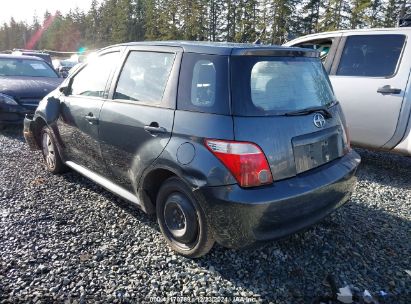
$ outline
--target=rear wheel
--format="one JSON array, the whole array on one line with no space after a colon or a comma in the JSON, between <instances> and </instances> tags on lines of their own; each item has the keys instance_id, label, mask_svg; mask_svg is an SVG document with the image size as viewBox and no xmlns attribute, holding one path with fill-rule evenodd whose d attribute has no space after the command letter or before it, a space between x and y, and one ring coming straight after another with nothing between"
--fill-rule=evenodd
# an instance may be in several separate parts
<instances>
[{"instance_id":1,"label":"rear wheel","mask_svg":"<svg viewBox=\"0 0 411 304\"><path fill-rule=\"evenodd\" d=\"M166 180L161 187L158 194L156 205L157 217L160 228L167 242L172 249L185 256L190 257L199 257L208 253L213 246L214 242L211 230L202 209L194 197L191 190L179 178L173 177Z\"/></svg>"},{"instance_id":2,"label":"rear wheel","mask_svg":"<svg viewBox=\"0 0 411 304\"><path fill-rule=\"evenodd\" d=\"M44 126L41 132L41 144L43 157L45 161L47 170L54 174L64 172L66 168L62 161L60 156L56 145L50 129L46 126Z\"/></svg>"}]
</instances>

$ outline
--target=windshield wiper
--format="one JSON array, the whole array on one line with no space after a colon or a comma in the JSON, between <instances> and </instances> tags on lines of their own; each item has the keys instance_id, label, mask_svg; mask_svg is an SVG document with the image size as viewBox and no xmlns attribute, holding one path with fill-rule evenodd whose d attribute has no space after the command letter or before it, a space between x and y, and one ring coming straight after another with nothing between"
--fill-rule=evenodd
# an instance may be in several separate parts
<instances>
[{"instance_id":1,"label":"windshield wiper","mask_svg":"<svg viewBox=\"0 0 411 304\"><path fill-rule=\"evenodd\" d=\"M331 113L326 106L318 106L314 107L310 107L305 109L288 112L283 115L286 116L300 116L307 115L312 113L319 112L323 114L325 118L332 118L332 114Z\"/></svg>"}]
</instances>

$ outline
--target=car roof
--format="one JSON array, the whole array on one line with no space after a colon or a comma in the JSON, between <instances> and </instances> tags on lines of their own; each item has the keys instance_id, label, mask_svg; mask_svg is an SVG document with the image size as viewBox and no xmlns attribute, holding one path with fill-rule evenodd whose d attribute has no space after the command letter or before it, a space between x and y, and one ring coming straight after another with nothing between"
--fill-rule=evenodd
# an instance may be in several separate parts
<instances>
[{"instance_id":1,"label":"car roof","mask_svg":"<svg viewBox=\"0 0 411 304\"><path fill-rule=\"evenodd\" d=\"M45 60L39 57L32 56L26 55L20 55L4 54L0 54L0 59L21 59L34 60L43 61Z\"/></svg>"},{"instance_id":2,"label":"car roof","mask_svg":"<svg viewBox=\"0 0 411 304\"><path fill-rule=\"evenodd\" d=\"M321 38L322 36L327 35L337 34L356 33L362 33L367 34L365 33L385 32L389 31L391 32L396 31L394 32L403 33L410 33L411 35L411 27L398 27L394 28L377 28L357 29L337 30L335 31L321 32L313 34L305 35L301 36L289 41L289 42L307 38L310 37L314 38L317 37ZM287 46L288 42L284 44Z\"/></svg>"},{"instance_id":3,"label":"car roof","mask_svg":"<svg viewBox=\"0 0 411 304\"><path fill-rule=\"evenodd\" d=\"M157 46L178 47L182 48L184 52L219 55L240 55L261 54L272 52L293 52L294 55L297 52L302 52L298 55L303 56L317 57L317 52L315 51L303 48L292 48L276 45L250 44L241 43L219 42L197 41L145 41L143 42L133 42L115 45L116 46L126 46L130 47L135 46ZM111 48L112 46L104 49Z\"/></svg>"},{"instance_id":4,"label":"car roof","mask_svg":"<svg viewBox=\"0 0 411 304\"><path fill-rule=\"evenodd\" d=\"M33 51L13 51L17 53L18 52L19 52L23 54L34 54L45 55L49 55L50 57L50 54L48 53Z\"/></svg>"}]
</instances>

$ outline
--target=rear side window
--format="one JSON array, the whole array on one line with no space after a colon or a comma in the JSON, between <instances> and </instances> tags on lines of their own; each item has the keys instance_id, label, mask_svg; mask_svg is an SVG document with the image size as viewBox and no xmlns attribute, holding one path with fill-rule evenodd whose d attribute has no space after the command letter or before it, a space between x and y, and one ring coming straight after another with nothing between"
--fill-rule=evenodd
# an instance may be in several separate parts
<instances>
[{"instance_id":1,"label":"rear side window","mask_svg":"<svg viewBox=\"0 0 411 304\"><path fill-rule=\"evenodd\" d=\"M162 99L173 64L175 56L175 53L165 53L141 51L131 51L125 63L120 75L114 95L114 99L132 100L133 101L149 104L157 104L161 103Z\"/></svg>"},{"instance_id":2,"label":"rear side window","mask_svg":"<svg viewBox=\"0 0 411 304\"><path fill-rule=\"evenodd\" d=\"M330 105L335 99L328 77L322 65L321 61L317 58L293 57L232 56L232 103L235 115L248 116L281 115L287 112L305 109L310 107L325 106Z\"/></svg>"},{"instance_id":3,"label":"rear side window","mask_svg":"<svg viewBox=\"0 0 411 304\"><path fill-rule=\"evenodd\" d=\"M184 53L180 76L178 95L178 109L191 111L229 115L228 72L228 56L207 55Z\"/></svg>"},{"instance_id":4,"label":"rear side window","mask_svg":"<svg viewBox=\"0 0 411 304\"><path fill-rule=\"evenodd\" d=\"M385 77L394 75L401 53L405 40L405 35L361 35L359 36L351 36L347 38L339 66L336 73L337 75L346 76L357 76L380 77Z\"/></svg>"},{"instance_id":5,"label":"rear side window","mask_svg":"<svg viewBox=\"0 0 411 304\"><path fill-rule=\"evenodd\" d=\"M213 62L209 60L199 60L194 65L192 81L191 86L191 103L196 106L201 107L213 107L215 103L216 91L216 70L215 66Z\"/></svg>"}]
</instances>

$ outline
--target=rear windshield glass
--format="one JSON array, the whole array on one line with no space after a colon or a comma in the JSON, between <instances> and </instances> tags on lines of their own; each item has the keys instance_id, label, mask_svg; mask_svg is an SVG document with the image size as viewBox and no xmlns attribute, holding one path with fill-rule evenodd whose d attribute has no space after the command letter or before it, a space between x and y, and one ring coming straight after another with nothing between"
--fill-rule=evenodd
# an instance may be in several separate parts
<instances>
[{"instance_id":1,"label":"rear windshield glass","mask_svg":"<svg viewBox=\"0 0 411 304\"><path fill-rule=\"evenodd\" d=\"M327 75L324 70L321 61L317 58L295 57L263 57L233 56L231 65L232 83L232 105L234 114L244 116L275 115L280 115L292 111L300 110L312 107L323 106L327 106L334 102L335 98Z\"/></svg>"},{"instance_id":2,"label":"rear windshield glass","mask_svg":"<svg viewBox=\"0 0 411 304\"><path fill-rule=\"evenodd\" d=\"M58 78L58 75L54 71L48 64L44 62L39 60L21 59L12 59L6 58L8 59L0 59L0 76L12 76L35 77L41 77Z\"/></svg>"}]
</instances>

